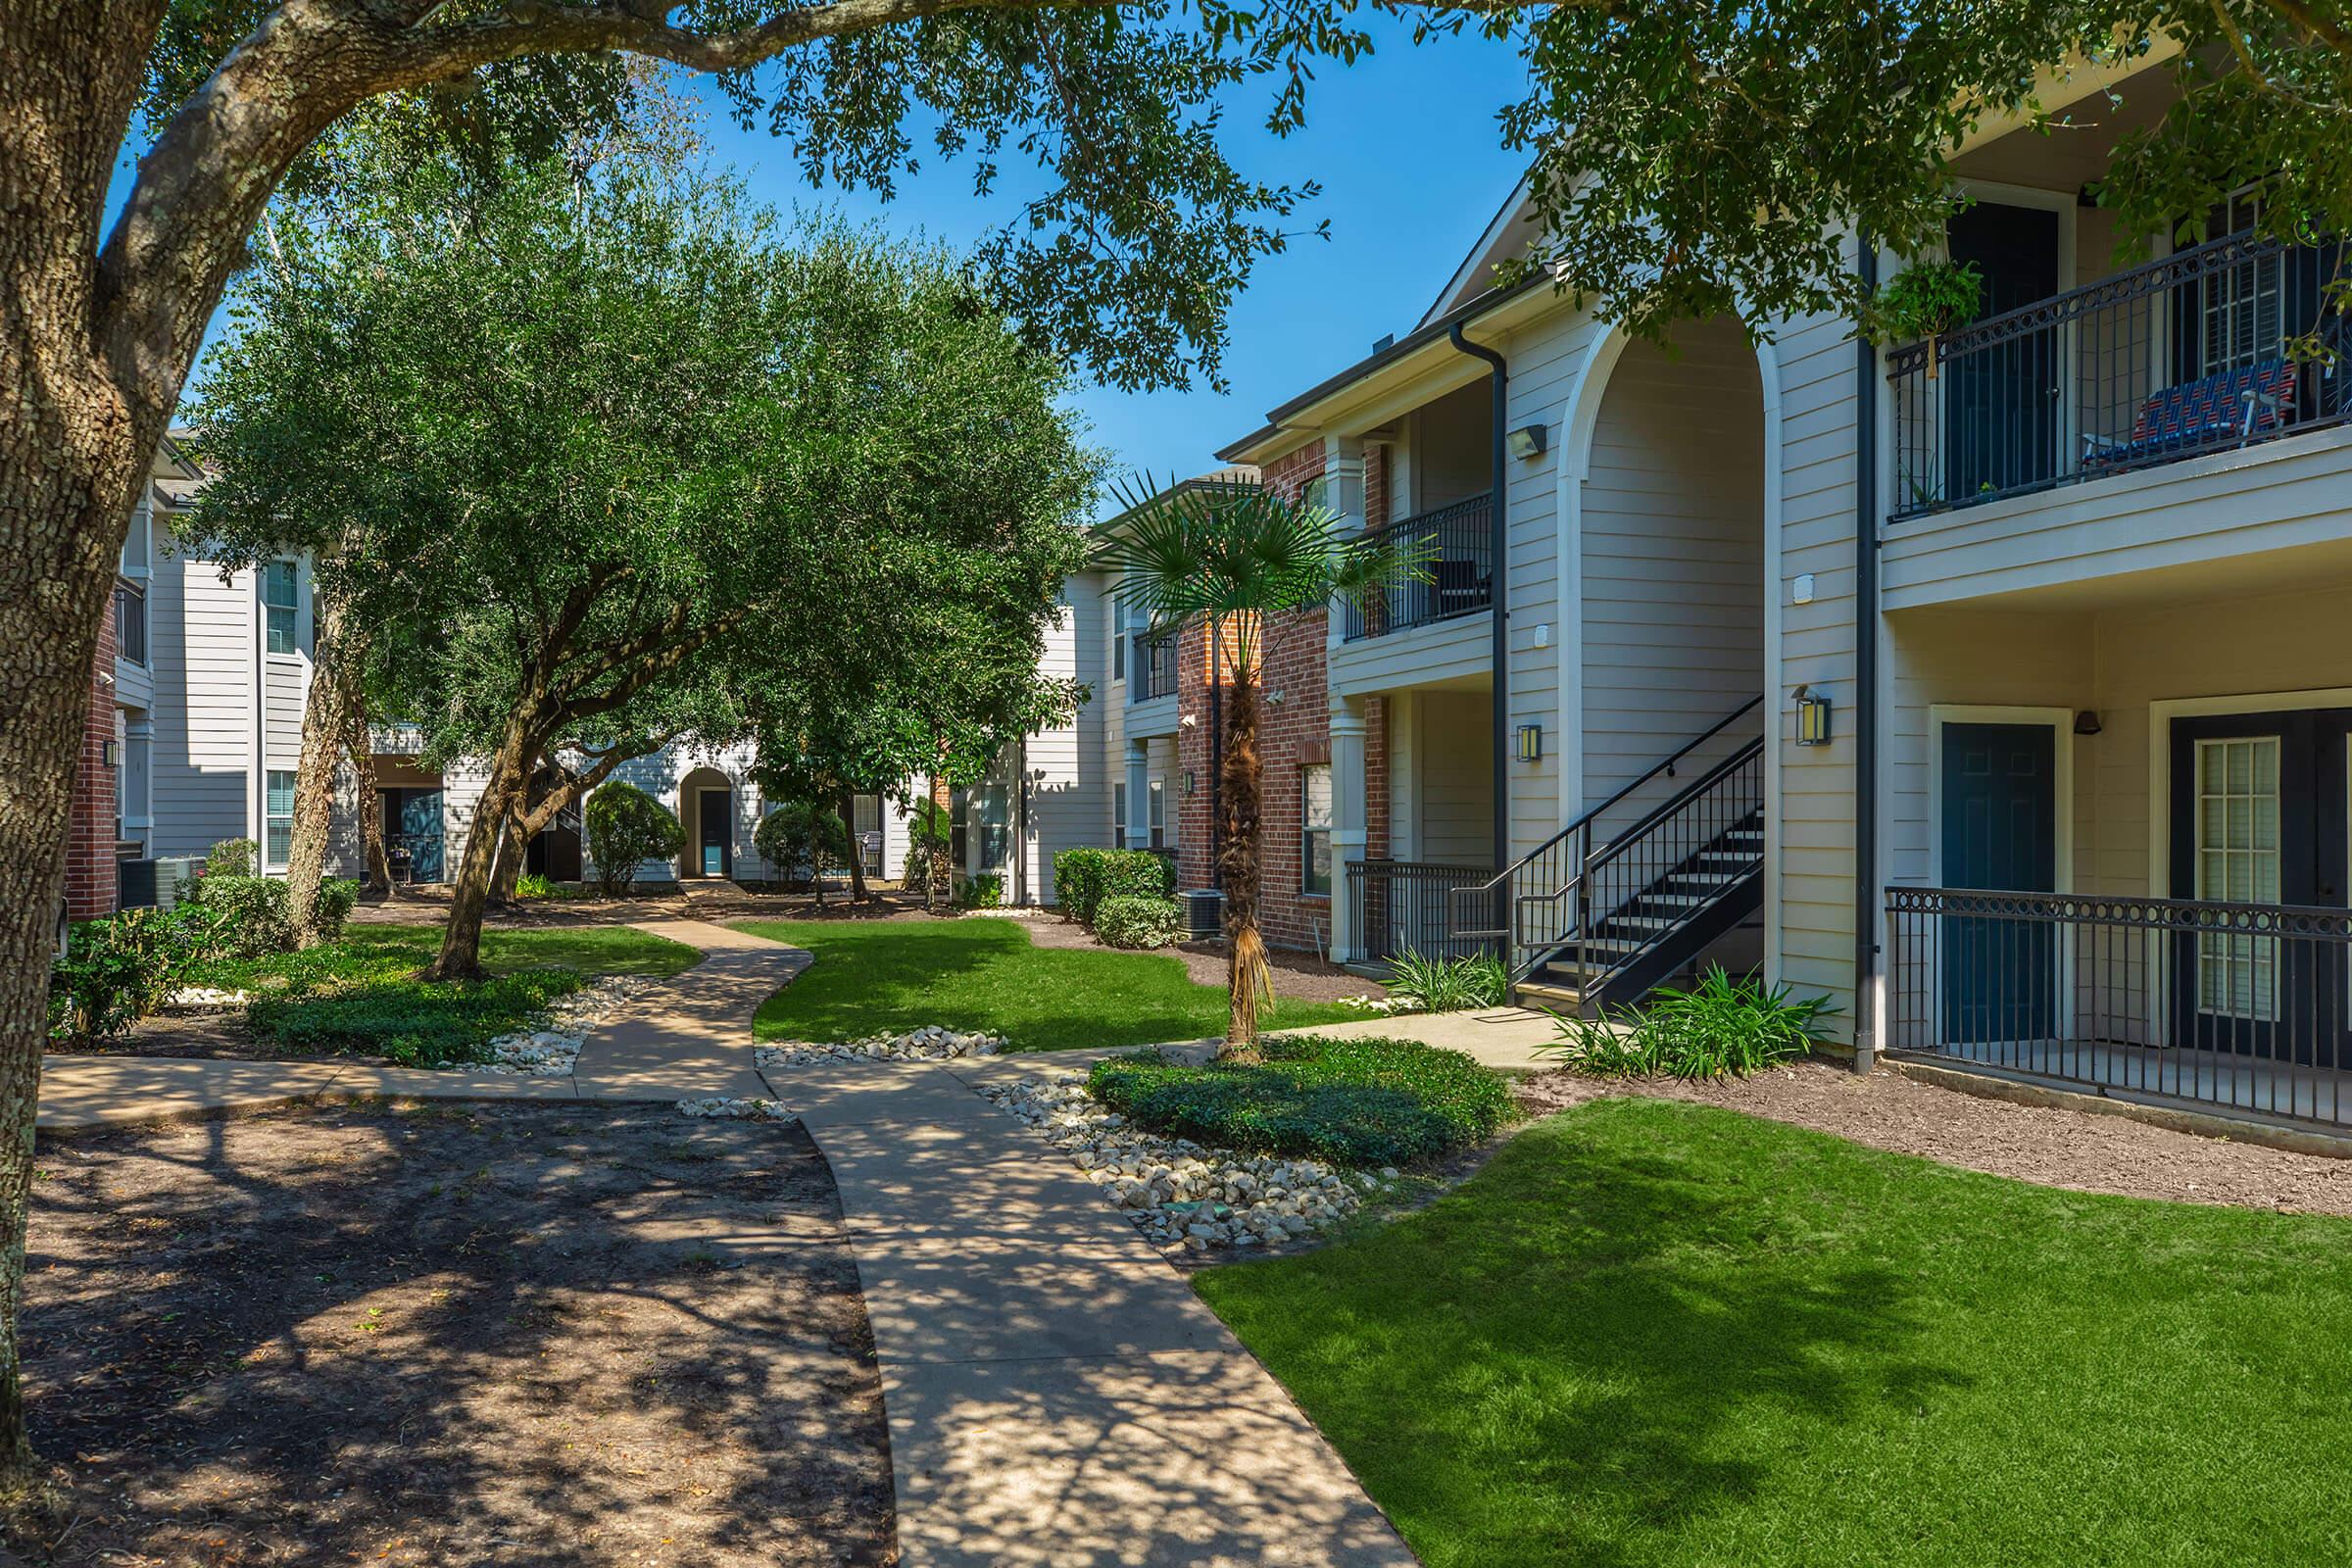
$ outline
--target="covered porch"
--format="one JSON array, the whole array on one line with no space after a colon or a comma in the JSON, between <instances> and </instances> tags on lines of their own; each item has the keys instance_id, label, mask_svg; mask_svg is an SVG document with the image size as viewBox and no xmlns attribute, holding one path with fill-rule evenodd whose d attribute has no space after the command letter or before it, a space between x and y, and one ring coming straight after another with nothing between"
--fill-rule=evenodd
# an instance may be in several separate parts
<instances>
[{"instance_id":1,"label":"covered porch","mask_svg":"<svg viewBox=\"0 0 2352 1568\"><path fill-rule=\"evenodd\" d=\"M1476 888L1493 880L1494 797L1491 682L1481 676L1389 690L1363 703L1366 724L1379 723L1380 744L1363 752L1378 759L1352 799L1334 799L1337 830L1360 834L1364 852L1340 855L1345 877L1343 931L1353 943L1336 956L1349 961L1382 962L1409 951L1432 956L1476 952L1477 942L1456 937L1452 910L1457 890ZM1335 723L1334 763L1345 762L1343 727Z\"/></svg>"}]
</instances>

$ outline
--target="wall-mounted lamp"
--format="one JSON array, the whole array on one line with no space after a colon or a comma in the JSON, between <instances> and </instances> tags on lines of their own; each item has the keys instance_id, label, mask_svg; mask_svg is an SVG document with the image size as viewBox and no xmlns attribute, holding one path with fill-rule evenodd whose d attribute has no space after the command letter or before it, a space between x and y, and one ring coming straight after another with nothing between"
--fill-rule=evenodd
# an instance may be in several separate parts
<instances>
[{"instance_id":1,"label":"wall-mounted lamp","mask_svg":"<svg viewBox=\"0 0 2352 1568\"><path fill-rule=\"evenodd\" d=\"M2092 709L2077 711L2073 724L2073 732L2078 736L2091 737L2102 733L2103 725L2100 714Z\"/></svg>"},{"instance_id":2,"label":"wall-mounted lamp","mask_svg":"<svg viewBox=\"0 0 2352 1568\"><path fill-rule=\"evenodd\" d=\"M1187 799L1195 795L1197 786L1197 774L1195 770L1188 769L1183 773L1182 784L1182 793Z\"/></svg>"},{"instance_id":3,"label":"wall-mounted lamp","mask_svg":"<svg viewBox=\"0 0 2352 1568\"><path fill-rule=\"evenodd\" d=\"M109 768L120 766L122 750L121 742L109 740L102 743L102 763Z\"/></svg>"},{"instance_id":4,"label":"wall-mounted lamp","mask_svg":"<svg viewBox=\"0 0 2352 1568\"><path fill-rule=\"evenodd\" d=\"M1277 688L1266 694L1265 701L1269 708L1277 708L1283 705L1287 700L1287 689Z\"/></svg>"},{"instance_id":5,"label":"wall-mounted lamp","mask_svg":"<svg viewBox=\"0 0 2352 1568\"><path fill-rule=\"evenodd\" d=\"M1543 733L1541 724L1523 724L1516 728L1517 758L1519 761L1530 762L1540 760L1543 755L1542 740Z\"/></svg>"},{"instance_id":6,"label":"wall-mounted lamp","mask_svg":"<svg viewBox=\"0 0 2352 1568\"><path fill-rule=\"evenodd\" d=\"M1191 713L1185 713L1179 717L1180 727L1189 729L1198 726L1198 715Z\"/></svg>"},{"instance_id":7,"label":"wall-mounted lamp","mask_svg":"<svg viewBox=\"0 0 2352 1568\"><path fill-rule=\"evenodd\" d=\"M1547 449L1547 428L1540 422L1519 427L1508 432L1506 439L1507 447L1512 456L1522 459L1529 459L1543 455Z\"/></svg>"},{"instance_id":8,"label":"wall-mounted lamp","mask_svg":"<svg viewBox=\"0 0 2352 1568\"><path fill-rule=\"evenodd\" d=\"M1811 693L1809 686L1800 685L1795 692L1796 730L1794 743L1801 746L1823 746L1830 743L1832 732L1832 704L1829 698Z\"/></svg>"}]
</instances>

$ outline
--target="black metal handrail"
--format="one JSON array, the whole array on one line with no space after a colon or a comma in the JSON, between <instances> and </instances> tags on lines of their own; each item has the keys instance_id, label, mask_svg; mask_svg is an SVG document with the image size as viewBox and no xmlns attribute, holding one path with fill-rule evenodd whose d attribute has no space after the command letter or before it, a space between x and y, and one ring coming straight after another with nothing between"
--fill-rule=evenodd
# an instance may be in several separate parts
<instances>
[{"instance_id":1,"label":"black metal handrail","mask_svg":"<svg viewBox=\"0 0 2352 1568\"><path fill-rule=\"evenodd\" d=\"M1177 634L1171 630L1154 635L1137 634L1133 649L1136 667L1135 701L1146 701L1174 695L1178 686Z\"/></svg>"},{"instance_id":2,"label":"black metal handrail","mask_svg":"<svg viewBox=\"0 0 2352 1568\"><path fill-rule=\"evenodd\" d=\"M1534 956L1521 957L1563 943L1574 929L1566 917L1583 868L1597 847L1593 841L1593 828L1606 813L1662 778L1674 778L1682 761L1763 705L1762 693L1724 714L1595 806L1589 808L1487 883L1455 892L1452 910L1458 926L1466 909L1475 917L1483 902L1486 916L1460 928L1462 936L1494 942L1508 936L1514 973L1522 975L1533 968ZM1556 923L1531 917L1531 911L1548 907L1563 913Z\"/></svg>"},{"instance_id":3,"label":"black metal handrail","mask_svg":"<svg viewBox=\"0 0 2352 1568\"><path fill-rule=\"evenodd\" d=\"M2352 908L1928 887L1886 888L1888 1050L1968 1069L2078 1086L2104 1096L2162 1099L2340 1129L2352 1121Z\"/></svg>"},{"instance_id":4,"label":"black metal handrail","mask_svg":"<svg viewBox=\"0 0 2352 1568\"><path fill-rule=\"evenodd\" d=\"M1493 950L1496 945L1486 934L1455 932L1449 916L1448 898L1467 883L1485 883L1493 874L1488 867L1378 858L1346 861L1347 892L1365 957L1384 960L1412 950L1428 956L1456 957Z\"/></svg>"},{"instance_id":5,"label":"black metal handrail","mask_svg":"<svg viewBox=\"0 0 2352 1568\"><path fill-rule=\"evenodd\" d=\"M2342 278L2340 243L2300 246L2233 234L1886 353L1893 403L1896 494L1888 516L1895 520L2171 462L2341 420L2352 409L2336 368L2343 318L2334 295Z\"/></svg>"},{"instance_id":6,"label":"black metal handrail","mask_svg":"<svg viewBox=\"0 0 2352 1568\"><path fill-rule=\"evenodd\" d=\"M1642 960L1686 918L1762 866L1763 741L1758 736L1592 854L1570 885L1543 903L1554 908L1574 905L1573 946L1579 970L1589 983Z\"/></svg>"},{"instance_id":7,"label":"black metal handrail","mask_svg":"<svg viewBox=\"0 0 2352 1568\"><path fill-rule=\"evenodd\" d=\"M1398 560L1378 587L1344 604L1343 640L1357 641L1477 612L1492 608L1494 564L1491 494L1481 494L1365 533L1365 544L1395 548Z\"/></svg>"}]
</instances>

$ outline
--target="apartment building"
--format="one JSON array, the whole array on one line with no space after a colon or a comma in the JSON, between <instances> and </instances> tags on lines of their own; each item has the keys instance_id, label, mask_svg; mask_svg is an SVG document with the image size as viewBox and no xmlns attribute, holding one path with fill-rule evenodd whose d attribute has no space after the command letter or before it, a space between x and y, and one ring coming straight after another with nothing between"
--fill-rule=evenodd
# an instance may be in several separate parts
<instances>
[{"instance_id":1,"label":"apartment building","mask_svg":"<svg viewBox=\"0 0 2352 1568\"><path fill-rule=\"evenodd\" d=\"M1705 957L1752 956L1772 981L1832 998L1856 1044L1982 1070L2304 1122L2352 1120L2338 1098L2352 1019L2352 645L2333 633L2352 611L2352 449L2330 295L2342 251L2250 239L2251 195L2210 215L2209 238L2121 266L2112 219L2087 196L2119 138L2164 114L2174 90L2163 71L2091 68L2044 83L2049 104L2114 92L2093 129L2058 139L1988 123L1953 159L1970 205L1951 220L1946 251L1984 275L1984 313L1936 344L1859 345L1840 319L1683 322L1663 349L1573 307L1544 282L1487 285L1532 233L1524 193L1505 207L1411 330L1280 407L1223 459L1318 466L1325 497L1359 528L1417 540L1433 571L1330 616L1326 658L1341 955L1482 945L1507 948L1523 996L1585 1008L1624 1002ZM1886 278L1905 264L1847 243L1847 264Z\"/></svg>"}]
</instances>

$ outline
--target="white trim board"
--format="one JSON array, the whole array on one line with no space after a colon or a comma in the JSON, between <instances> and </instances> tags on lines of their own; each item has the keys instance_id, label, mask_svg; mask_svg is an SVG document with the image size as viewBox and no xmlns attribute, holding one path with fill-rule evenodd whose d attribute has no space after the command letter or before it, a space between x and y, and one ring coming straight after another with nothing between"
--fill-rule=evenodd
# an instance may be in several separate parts
<instances>
[{"instance_id":1,"label":"white trim board","mask_svg":"<svg viewBox=\"0 0 2352 1568\"><path fill-rule=\"evenodd\" d=\"M2154 701L2148 705L2148 802L2149 841L2146 867L2146 892L2149 897L2170 897L2171 804L2171 723L2174 718L2250 714L2352 706L2352 688L2334 688Z\"/></svg>"}]
</instances>

